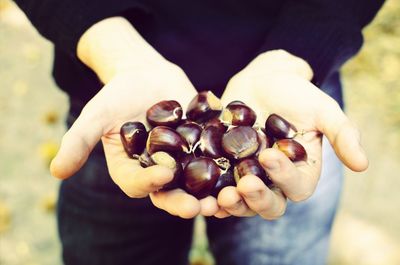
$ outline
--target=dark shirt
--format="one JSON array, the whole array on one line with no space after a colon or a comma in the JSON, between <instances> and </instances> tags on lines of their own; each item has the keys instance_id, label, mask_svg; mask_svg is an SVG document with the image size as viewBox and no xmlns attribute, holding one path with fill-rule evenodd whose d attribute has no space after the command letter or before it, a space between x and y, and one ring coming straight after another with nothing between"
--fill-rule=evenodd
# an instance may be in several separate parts
<instances>
[{"instance_id":1,"label":"dark shirt","mask_svg":"<svg viewBox=\"0 0 400 265\"><path fill-rule=\"evenodd\" d=\"M40 33L55 44L54 75L57 84L70 95L74 102L85 103L103 86L94 73L79 61L76 55L76 45L81 35L93 24L105 18L113 16L125 16L150 44L155 47L165 58L181 66L198 90L212 89L217 95L221 95L229 79L244 67L257 55L268 50L283 49L306 60L312 66L314 73L313 83L324 88L324 83L338 82L338 72L341 65L358 51L362 44L362 28L370 22L382 4L384 0L254 0L250 1L228 0L219 1L207 0L198 1L128 0L111 1L101 0L15 0ZM340 101L340 91L329 92L336 100Z\"/></svg>"}]
</instances>

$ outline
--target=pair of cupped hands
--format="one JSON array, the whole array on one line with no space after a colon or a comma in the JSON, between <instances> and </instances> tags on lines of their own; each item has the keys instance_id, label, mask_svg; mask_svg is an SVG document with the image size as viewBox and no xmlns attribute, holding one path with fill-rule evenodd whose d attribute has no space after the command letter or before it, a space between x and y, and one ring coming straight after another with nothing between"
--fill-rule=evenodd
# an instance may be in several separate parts
<instances>
[{"instance_id":1,"label":"pair of cupped hands","mask_svg":"<svg viewBox=\"0 0 400 265\"><path fill-rule=\"evenodd\" d=\"M86 31L79 40L77 51L78 57L87 65L96 72L105 85L86 105L78 118L62 139L61 147L51 164L51 174L62 179L70 177L83 166L94 146L101 140L104 148L109 173L113 181L131 198L141 198L149 196L155 206L171 214L185 218L192 218L198 215L219 217L259 215L266 219L276 219L284 214L287 204L287 198L295 202L306 200L314 193L321 172L322 134L327 137L341 161L352 170L361 171L367 169L368 161L360 143L359 131L346 116L335 101L311 83L312 71L308 64L301 59L281 50L267 52L258 56L246 67L229 80L221 99L224 106L234 100L241 100L256 111L260 120L264 122L268 114L277 113L306 133L296 139L306 148L309 161L293 163L279 150L272 148L265 149L259 156L260 163L276 186L270 189L257 177L250 175L242 177L236 187L225 187L216 198L209 196L200 200L180 189L168 191L159 190L174 177L170 169L158 165L142 168L138 162L129 158L124 151L120 138L119 131L122 124L127 121L145 121L146 110L154 104L162 100L177 100L185 108L198 92L180 67L168 61L155 51L139 34L128 21L120 17L114 17L98 22Z\"/></svg>"}]
</instances>

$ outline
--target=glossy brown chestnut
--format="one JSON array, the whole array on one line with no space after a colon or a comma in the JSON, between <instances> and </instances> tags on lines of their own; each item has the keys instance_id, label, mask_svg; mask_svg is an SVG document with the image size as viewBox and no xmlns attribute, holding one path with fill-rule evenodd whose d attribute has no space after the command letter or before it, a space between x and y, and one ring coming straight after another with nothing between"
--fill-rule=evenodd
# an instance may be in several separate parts
<instances>
[{"instance_id":1,"label":"glossy brown chestnut","mask_svg":"<svg viewBox=\"0 0 400 265\"><path fill-rule=\"evenodd\" d=\"M145 147L148 134L145 127L142 123L138 122L126 122L121 126L120 131L120 136L124 149L128 156L132 158L135 157L137 158L143 151Z\"/></svg>"},{"instance_id":2,"label":"glossy brown chestnut","mask_svg":"<svg viewBox=\"0 0 400 265\"><path fill-rule=\"evenodd\" d=\"M223 150L222 147L222 139L224 132L220 128L212 126L210 126L205 128L201 134L199 147L203 154L205 156L213 158L218 158L224 156Z\"/></svg>"},{"instance_id":3,"label":"glossy brown chestnut","mask_svg":"<svg viewBox=\"0 0 400 265\"><path fill-rule=\"evenodd\" d=\"M292 138L296 135L297 131L296 127L290 123L282 117L276 114L271 114L267 119L265 125L265 127L267 134L277 139L285 139Z\"/></svg>"},{"instance_id":4,"label":"glossy brown chestnut","mask_svg":"<svg viewBox=\"0 0 400 265\"><path fill-rule=\"evenodd\" d=\"M180 162L183 169L186 167L189 162L196 158L196 155L193 153L189 153L191 154L185 154L178 157L178 161Z\"/></svg>"},{"instance_id":5,"label":"glossy brown chestnut","mask_svg":"<svg viewBox=\"0 0 400 265\"><path fill-rule=\"evenodd\" d=\"M172 170L174 174L172 181L164 185L165 186L161 189L164 190L169 190L181 187L182 186L181 184L182 180L181 178L183 169L182 168L181 164L176 161L171 155L165 152L161 151L158 152L156 152L150 156L153 165L159 165L164 166Z\"/></svg>"},{"instance_id":6,"label":"glossy brown chestnut","mask_svg":"<svg viewBox=\"0 0 400 265\"><path fill-rule=\"evenodd\" d=\"M193 148L198 141L200 140L200 136L202 132L202 127L196 123L189 121L185 123L180 125L176 128L176 130L186 141L189 147L189 150L193 150Z\"/></svg>"},{"instance_id":7,"label":"glossy brown chestnut","mask_svg":"<svg viewBox=\"0 0 400 265\"><path fill-rule=\"evenodd\" d=\"M263 181L266 186L271 186L272 182L268 177L265 171L256 158L247 158L240 161L235 165L234 170L234 178L237 184L239 181L241 177L248 175L254 175L258 177Z\"/></svg>"},{"instance_id":8,"label":"glossy brown chestnut","mask_svg":"<svg viewBox=\"0 0 400 265\"><path fill-rule=\"evenodd\" d=\"M241 102L235 101L234 101L229 104L228 104L224 110L222 115L222 119L225 123L230 124L236 126L253 126L257 118L257 116L255 112L248 106Z\"/></svg>"},{"instance_id":9,"label":"glossy brown chestnut","mask_svg":"<svg viewBox=\"0 0 400 265\"><path fill-rule=\"evenodd\" d=\"M155 126L161 126L176 127L182 119L183 111L181 105L177 101L173 100L165 100L157 103L148 109L146 113L146 118L150 125Z\"/></svg>"},{"instance_id":10,"label":"glossy brown chestnut","mask_svg":"<svg viewBox=\"0 0 400 265\"><path fill-rule=\"evenodd\" d=\"M223 107L221 101L210 91L202 91L192 99L192 100L189 104L186 114L187 118L192 121L199 123L203 123L213 118L218 116L221 112Z\"/></svg>"},{"instance_id":11,"label":"glossy brown chestnut","mask_svg":"<svg viewBox=\"0 0 400 265\"><path fill-rule=\"evenodd\" d=\"M228 127L229 126L227 126L217 117L215 118L214 118L208 121L204 124L204 128L206 128L212 126L212 127L216 127L221 131L226 132Z\"/></svg>"},{"instance_id":12,"label":"glossy brown chestnut","mask_svg":"<svg viewBox=\"0 0 400 265\"><path fill-rule=\"evenodd\" d=\"M189 153L189 149L187 144L180 134L175 131L175 130L165 126L157 126L151 130L148 136L146 147L147 152L151 155L158 151L163 151L175 154Z\"/></svg>"},{"instance_id":13,"label":"glossy brown chestnut","mask_svg":"<svg viewBox=\"0 0 400 265\"><path fill-rule=\"evenodd\" d=\"M222 147L226 154L232 158L236 159L240 159L245 158L251 156L256 153L259 147L258 136L256 130L251 127L247 126L240 126L232 128L226 132L223 136L222 141Z\"/></svg>"},{"instance_id":14,"label":"glossy brown chestnut","mask_svg":"<svg viewBox=\"0 0 400 265\"><path fill-rule=\"evenodd\" d=\"M290 160L294 162L303 161L307 161L307 153L305 149L301 144L296 141L292 139L282 139L275 142L273 148L277 148L285 154Z\"/></svg>"},{"instance_id":15,"label":"glossy brown chestnut","mask_svg":"<svg viewBox=\"0 0 400 265\"><path fill-rule=\"evenodd\" d=\"M220 169L215 162L211 158L205 157L199 157L194 159L188 163L184 170L183 176L185 188L186 191L194 196L199 199L203 198L209 195L214 187L221 173Z\"/></svg>"},{"instance_id":16,"label":"glossy brown chestnut","mask_svg":"<svg viewBox=\"0 0 400 265\"><path fill-rule=\"evenodd\" d=\"M218 179L216 184L211 193L211 195L217 198L220 191L224 188L228 186L236 186L236 184L233 173L231 170L228 170L228 171L220 175Z\"/></svg>"}]
</instances>

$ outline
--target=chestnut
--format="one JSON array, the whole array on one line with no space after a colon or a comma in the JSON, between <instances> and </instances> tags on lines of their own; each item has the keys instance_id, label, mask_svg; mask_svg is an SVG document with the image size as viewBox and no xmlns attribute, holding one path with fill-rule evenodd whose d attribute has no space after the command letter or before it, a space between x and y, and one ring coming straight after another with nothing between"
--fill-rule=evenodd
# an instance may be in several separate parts
<instances>
[{"instance_id":1,"label":"chestnut","mask_svg":"<svg viewBox=\"0 0 400 265\"><path fill-rule=\"evenodd\" d=\"M196 123L188 121L180 125L176 128L176 130L186 141L189 147L190 151L192 151L196 143L200 140L200 136L202 132L202 127Z\"/></svg>"},{"instance_id":2,"label":"chestnut","mask_svg":"<svg viewBox=\"0 0 400 265\"><path fill-rule=\"evenodd\" d=\"M181 105L177 101L173 100L165 100L155 104L147 110L146 115L147 120L150 125L155 126L161 126L176 127L182 119L183 111Z\"/></svg>"},{"instance_id":3,"label":"chestnut","mask_svg":"<svg viewBox=\"0 0 400 265\"><path fill-rule=\"evenodd\" d=\"M248 158L241 160L235 165L234 170L234 178L236 182L237 183L238 183L241 177L248 175L254 175L258 177L263 181L266 186L271 186L272 182L267 175L267 174L264 169L256 158Z\"/></svg>"},{"instance_id":4,"label":"chestnut","mask_svg":"<svg viewBox=\"0 0 400 265\"><path fill-rule=\"evenodd\" d=\"M181 155L176 159L180 162L183 169L186 167L189 162L196 158L196 155L194 153L191 153L187 154Z\"/></svg>"},{"instance_id":5,"label":"chestnut","mask_svg":"<svg viewBox=\"0 0 400 265\"><path fill-rule=\"evenodd\" d=\"M210 91L202 91L195 96L189 104L186 115L189 120L194 121L199 123L203 123L215 117L219 116L222 110L222 104L220 100Z\"/></svg>"},{"instance_id":6,"label":"chestnut","mask_svg":"<svg viewBox=\"0 0 400 265\"><path fill-rule=\"evenodd\" d=\"M231 170L228 170L228 171L224 173L219 176L217 182L215 186L211 192L211 195L217 198L220 191L224 188L228 186L236 186L236 184L233 173Z\"/></svg>"},{"instance_id":7,"label":"chestnut","mask_svg":"<svg viewBox=\"0 0 400 265\"><path fill-rule=\"evenodd\" d=\"M240 159L245 158L251 156L256 153L259 147L258 136L256 130L251 127L247 126L241 126L232 128L225 133L222 138L222 145L223 149L228 156L234 159Z\"/></svg>"},{"instance_id":8,"label":"chestnut","mask_svg":"<svg viewBox=\"0 0 400 265\"><path fill-rule=\"evenodd\" d=\"M239 101L233 101L227 105L222 114L222 119L225 123L230 124L236 126L253 126L256 121L257 117L256 113L248 106L243 103Z\"/></svg>"},{"instance_id":9,"label":"chestnut","mask_svg":"<svg viewBox=\"0 0 400 265\"><path fill-rule=\"evenodd\" d=\"M208 121L204 124L204 128L207 128L211 126L213 127L217 127L220 130L224 132L226 132L228 128L218 117L217 117Z\"/></svg>"},{"instance_id":10,"label":"chestnut","mask_svg":"<svg viewBox=\"0 0 400 265\"><path fill-rule=\"evenodd\" d=\"M148 136L146 147L147 152L151 155L158 151L163 151L171 153L178 153L176 154L185 153L189 153L189 149L187 144L180 134L175 131L175 130L165 126L157 126L151 130Z\"/></svg>"},{"instance_id":11,"label":"chestnut","mask_svg":"<svg viewBox=\"0 0 400 265\"><path fill-rule=\"evenodd\" d=\"M276 141L273 146L273 147L278 149L284 153L292 162L305 161L307 161L307 153L305 149L301 144L296 141L292 139L283 139Z\"/></svg>"},{"instance_id":12,"label":"chestnut","mask_svg":"<svg viewBox=\"0 0 400 265\"><path fill-rule=\"evenodd\" d=\"M126 122L121 126L120 131L120 137L125 151L129 157L134 158L138 158L143 151L145 147L148 134L145 127L142 123L138 122Z\"/></svg>"},{"instance_id":13,"label":"chestnut","mask_svg":"<svg viewBox=\"0 0 400 265\"><path fill-rule=\"evenodd\" d=\"M285 139L292 138L297 135L297 130L295 126L290 123L282 117L276 114L271 114L267 119L265 125L266 132L271 136L278 139Z\"/></svg>"},{"instance_id":14,"label":"chestnut","mask_svg":"<svg viewBox=\"0 0 400 265\"><path fill-rule=\"evenodd\" d=\"M173 179L169 183L165 184L162 190L169 190L181 187L181 183L182 169L181 163L178 163L171 155L167 153L162 151L158 151L158 152L153 153L150 157L153 166L154 165L159 165L164 166L172 170L174 174L174 175Z\"/></svg>"},{"instance_id":15,"label":"chestnut","mask_svg":"<svg viewBox=\"0 0 400 265\"><path fill-rule=\"evenodd\" d=\"M198 157L189 162L185 168L183 174L183 178L185 190L189 193L195 196L196 198L201 199L209 195L214 187L221 173L221 169L216 165L215 161L210 158L206 157Z\"/></svg>"},{"instance_id":16,"label":"chestnut","mask_svg":"<svg viewBox=\"0 0 400 265\"><path fill-rule=\"evenodd\" d=\"M201 134L199 147L203 154L204 155L213 158L218 158L223 156L222 142L222 138L224 133L220 128L212 126L210 126L205 128Z\"/></svg>"}]
</instances>

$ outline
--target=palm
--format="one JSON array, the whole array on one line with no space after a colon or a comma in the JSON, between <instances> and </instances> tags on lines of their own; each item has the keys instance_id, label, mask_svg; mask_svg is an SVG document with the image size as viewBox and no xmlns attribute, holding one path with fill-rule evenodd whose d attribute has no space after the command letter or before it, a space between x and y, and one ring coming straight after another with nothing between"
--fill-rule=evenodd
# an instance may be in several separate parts
<instances>
[{"instance_id":1,"label":"palm","mask_svg":"<svg viewBox=\"0 0 400 265\"><path fill-rule=\"evenodd\" d=\"M320 91L306 80L295 76L291 77L275 75L275 76L264 75L260 76L247 77L242 79L237 79L230 83L222 99L225 104L233 100L241 100L250 106L257 112L258 116L257 122L260 126L264 126L265 121L269 114L275 113L280 115L295 125L299 132L304 132L297 135L295 139L303 145L307 151L308 157L307 162L298 162L294 164L304 177L305 176L315 184L319 177L321 169L321 154L322 152L321 137L316 124L318 112L315 111L322 100L326 99L327 103L324 104L329 104L330 98L326 96ZM246 89L246 93L242 92Z\"/></svg>"}]
</instances>

